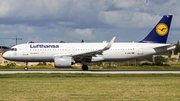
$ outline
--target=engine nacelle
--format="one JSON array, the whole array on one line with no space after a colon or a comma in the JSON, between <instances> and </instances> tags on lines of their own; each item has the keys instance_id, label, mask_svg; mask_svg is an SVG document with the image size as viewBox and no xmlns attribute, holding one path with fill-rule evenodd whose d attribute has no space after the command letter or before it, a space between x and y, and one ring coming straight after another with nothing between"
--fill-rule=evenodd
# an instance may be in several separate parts
<instances>
[{"instance_id":1,"label":"engine nacelle","mask_svg":"<svg viewBox=\"0 0 180 101\"><path fill-rule=\"evenodd\" d=\"M72 57L62 56L55 56L54 59L54 64L55 68L62 68L71 67L72 61Z\"/></svg>"}]
</instances>

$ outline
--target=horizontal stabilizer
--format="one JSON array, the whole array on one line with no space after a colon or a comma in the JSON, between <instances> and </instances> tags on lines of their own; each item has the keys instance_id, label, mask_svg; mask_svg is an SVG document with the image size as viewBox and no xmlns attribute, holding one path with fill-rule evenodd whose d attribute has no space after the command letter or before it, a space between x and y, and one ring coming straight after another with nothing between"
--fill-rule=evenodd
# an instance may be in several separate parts
<instances>
[{"instance_id":1,"label":"horizontal stabilizer","mask_svg":"<svg viewBox=\"0 0 180 101\"><path fill-rule=\"evenodd\" d=\"M171 50L171 48L174 49L176 48L176 45L170 44L162 44L162 46L154 47L154 49L167 48L165 49Z\"/></svg>"}]
</instances>

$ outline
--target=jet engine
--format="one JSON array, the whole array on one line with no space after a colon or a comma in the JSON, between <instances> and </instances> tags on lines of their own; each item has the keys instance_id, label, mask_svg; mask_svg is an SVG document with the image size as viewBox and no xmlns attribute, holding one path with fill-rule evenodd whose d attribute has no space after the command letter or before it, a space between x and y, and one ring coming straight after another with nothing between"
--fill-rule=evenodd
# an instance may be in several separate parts
<instances>
[{"instance_id":1,"label":"jet engine","mask_svg":"<svg viewBox=\"0 0 180 101\"><path fill-rule=\"evenodd\" d=\"M62 56L55 56L54 59L54 64L55 68L62 68L71 67L72 61L72 57Z\"/></svg>"}]
</instances>

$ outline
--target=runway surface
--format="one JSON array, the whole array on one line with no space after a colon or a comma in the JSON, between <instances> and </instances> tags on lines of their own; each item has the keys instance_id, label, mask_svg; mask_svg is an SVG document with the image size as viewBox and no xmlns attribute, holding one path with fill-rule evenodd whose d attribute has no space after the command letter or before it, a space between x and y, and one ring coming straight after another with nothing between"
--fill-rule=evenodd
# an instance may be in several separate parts
<instances>
[{"instance_id":1,"label":"runway surface","mask_svg":"<svg viewBox=\"0 0 180 101\"><path fill-rule=\"evenodd\" d=\"M90 70L86 71L80 70L46 70L48 69L42 70L38 70L34 69L36 70L30 70L26 71L22 70L0 70L0 74L7 74L22 73L89 73L94 74L92 73L101 74L171 74L169 73L174 74L180 74L180 70L179 69L177 70L103 70L105 69L101 70Z\"/></svg>"}]
</instances>

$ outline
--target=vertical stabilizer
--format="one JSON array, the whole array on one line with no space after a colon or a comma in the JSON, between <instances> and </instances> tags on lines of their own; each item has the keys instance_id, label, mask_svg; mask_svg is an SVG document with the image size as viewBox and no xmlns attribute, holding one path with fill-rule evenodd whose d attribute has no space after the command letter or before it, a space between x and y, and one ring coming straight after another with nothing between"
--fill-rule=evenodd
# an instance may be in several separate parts
<instances>
[{"instance_id":1,"label":"vertical stabilizer","mask_svg":"<svg viewBox=\"0 0 180 101\"><path fill-rule=\"evenodd\" d=\"M164 15L162 18L152 30L142 41L139 42L146 43L166 43L170 28L170 26L173 15Z\"/></svg>"}]
</instances>

